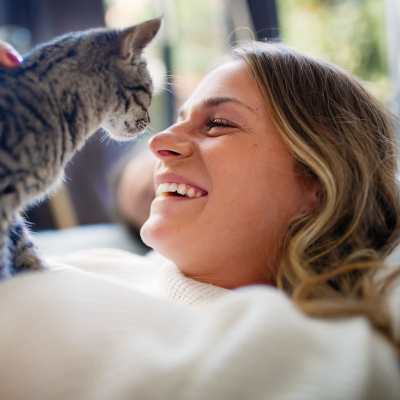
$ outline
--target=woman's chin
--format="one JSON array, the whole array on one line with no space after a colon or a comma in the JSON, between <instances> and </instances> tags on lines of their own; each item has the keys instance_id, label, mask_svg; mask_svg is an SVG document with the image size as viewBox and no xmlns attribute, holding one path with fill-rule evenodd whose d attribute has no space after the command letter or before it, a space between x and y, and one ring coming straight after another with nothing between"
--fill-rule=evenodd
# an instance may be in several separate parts
<instances>
[{"instance_id":1,"label":"woman's chin","mask_svg":"<svg viewBox=\"0 0 400 400\"><path fill-rule=\"evenodd\" d=\"M148 246L152 248L161 254L163 254L165 249L169 247L174 238L173 228L164 222L160 221L156 218L150 216L146 221L141 228L140 233L141 238L144 243Z\"/></svg>"},{"instance_id":2,"label":"woman's chin","mask_svg":"<svg viewBox=\"0 0 400 400\"><path fill-rule=\"evenodd\" d=\"M198 256L195 248L191 247L190 244L194 242L190 240L190 233L187 231L184 233L178 229L176 225L160 222L162 221L157 218L152 219L151 216L144 224L139 232L144 243L158 253L171 261L183 272L191 273L190 267L185 269L185 266L198 264L191 259L198 261Z\"/></svg>"}]
</instances>

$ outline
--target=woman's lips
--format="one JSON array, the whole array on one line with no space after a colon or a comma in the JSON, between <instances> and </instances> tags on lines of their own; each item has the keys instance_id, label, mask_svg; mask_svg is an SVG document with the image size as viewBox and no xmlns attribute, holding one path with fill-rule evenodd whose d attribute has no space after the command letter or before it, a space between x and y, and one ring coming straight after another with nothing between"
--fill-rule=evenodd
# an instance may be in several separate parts
<instances>
[{"instance_id":1,"label":"woman's lips","mask_svg":"<svg viewBox=\"0 0 400 400\"><path fill-rule=\"evenodd\" d=\"M160 194L162 195L157 196L157 198L165 200L177 201L188 200L197 200L205 197L208 195L203 195L200 197L194 197L180 196L164 194Z\"/></svg>"}]
</instances>

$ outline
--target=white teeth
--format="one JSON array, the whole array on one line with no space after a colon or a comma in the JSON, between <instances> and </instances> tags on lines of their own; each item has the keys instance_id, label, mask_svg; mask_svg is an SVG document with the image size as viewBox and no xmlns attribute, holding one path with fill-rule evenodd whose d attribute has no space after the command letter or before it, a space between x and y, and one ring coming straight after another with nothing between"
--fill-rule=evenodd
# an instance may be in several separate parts
<instances>
[{"instance_id":1,"label":"white teeth","mask_svg":"<svg viewBox=\"0 0 400 400\"><path fill-rule=\"evenodd\" d=\"M189 188L189 190L187 192L187 196L192 198L193 197L195 196L195 189L193 188Z\"/></svg>"},{"instance_id":2,"label":"white teeth","mask_svg":"<svg viewBox=\"0 0 400 400\"><path fill-rule=\"evenodd\" d=\"M158 196L163 194L164 193L173 192L177 192L182 195L186 196L190 198L197 198L202 196L202 192L190 186L185 184L169 183L163 183L158 186L156 194L158 195Z\"/></svg>"},{"instance_id":3,"label":"white teeth","mask_svg":"<svg viewBox=\"0 0 400 400\"><path fill-rule=\"evenodd\" d=\"M170 191L168 189L168 185L167 183L163 183L159 185L156 192L157 195L161 195L162 193Z\"/></svg>"},{"instance_id":4,"label":"white teeth","mask_svg":"<svg viewBox=\"0 0 400 400\"><path fill-rule=\"evenodd\" d=\"M187 188L185 184L179 184L178 189L177 187L177 192L182 195L185 195L186 193Z\"/></svg>"},{"instance_id":5,"label":"white teeth","mask_svg":"<svg viewBox=\"0 0 400 400\"><path fill-rule=\"evenodd\" d=\"M171 183L167 185L169 185L169 191L171 192L173 192L177 191L178 185L175 183Z\"/></svg>"}]
</instances>

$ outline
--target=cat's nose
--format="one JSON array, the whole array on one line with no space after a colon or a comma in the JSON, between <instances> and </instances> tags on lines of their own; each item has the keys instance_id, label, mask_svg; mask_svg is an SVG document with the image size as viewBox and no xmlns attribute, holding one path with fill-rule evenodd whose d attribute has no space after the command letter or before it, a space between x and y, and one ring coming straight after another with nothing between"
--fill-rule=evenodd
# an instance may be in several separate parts
<instances>
[{"instance_id":1,"label":"cat's nose","mask_svg":"<svg viewBox=\"0 0 400 400\"><path fill-rule=\"evenodd\" d=\"M144 117L136 120L136 128L138 129L142 129L146 128L146 127L150 122L150 116L148 112L149 111L146 111Z\"/></svg>"},{"instance_id":2,"label":"cat's nose","mask_svg":"<svg viewBox=\"0 0 400 400\"><path fill-rule=\"evenodd\" d=\"M136 122L136 128L141 130L145 129L148 124L148 122L143 119L138 119Z\"/></svg>"}]
</instances>

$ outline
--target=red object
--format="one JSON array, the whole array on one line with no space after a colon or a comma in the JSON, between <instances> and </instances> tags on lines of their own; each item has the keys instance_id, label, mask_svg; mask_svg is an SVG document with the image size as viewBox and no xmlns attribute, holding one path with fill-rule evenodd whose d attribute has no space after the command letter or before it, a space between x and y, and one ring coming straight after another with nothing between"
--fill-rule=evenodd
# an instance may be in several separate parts
<instances>
[{"instance_id":1,"label":"red object","mask_svg":"<svg viewBox=\"0 0 400 400\"><path fill-rule=\"evenodd\" d=\"M9 60L12 65L16 66L20 65L22 61L22 57L10 52L7 52L6 55L7 59Z\"/></svg>"}]
</instances>

